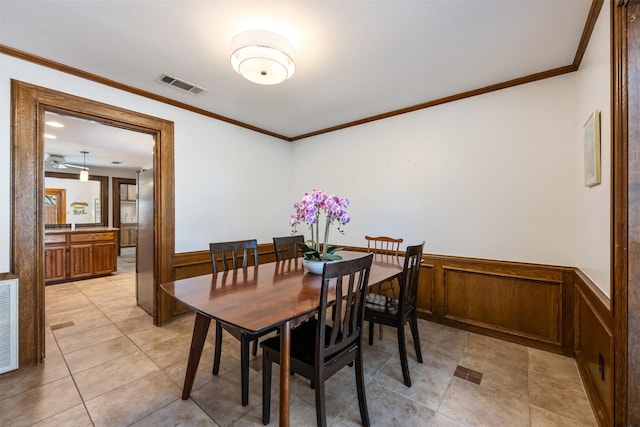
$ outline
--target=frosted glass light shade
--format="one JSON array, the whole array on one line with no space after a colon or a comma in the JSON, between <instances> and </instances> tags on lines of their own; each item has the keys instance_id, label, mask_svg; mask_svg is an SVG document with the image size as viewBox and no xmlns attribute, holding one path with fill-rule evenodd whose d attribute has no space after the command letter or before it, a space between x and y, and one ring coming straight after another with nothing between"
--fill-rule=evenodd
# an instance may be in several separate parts
<instances>
[{"instance_id":1,"label":"frosted glass light shade","mask_svg":"<svg viewBox=\"0 0 640 427\"><path fill-rule=\"evenodd\" d=\"M89 172L86 170L81 170L80 172L80 176L79 180L82 182L88 182L89 176Z\"/></svg>"},{"instance_id":2,"label":"frosted glass light shade","mask_svg":"<svg viewBox=\"0 0 640 427\"><path fill-rule=\"evenodd\" d=\"M295 71L295 65L292 55L293 50L290 44L283 38L273 33L262 31L248 31L238 34L232 41L232 47L231 64L235 71L251 82L266 85L278 84L291 77Z\"/></svg>"}]
</instances>

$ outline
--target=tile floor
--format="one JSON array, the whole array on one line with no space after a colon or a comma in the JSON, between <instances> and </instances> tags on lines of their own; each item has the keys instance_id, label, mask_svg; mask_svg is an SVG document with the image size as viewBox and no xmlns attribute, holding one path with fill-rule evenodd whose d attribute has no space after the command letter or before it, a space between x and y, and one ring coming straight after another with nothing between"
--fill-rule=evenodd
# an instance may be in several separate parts
<instances>
[{"instance_id":1,"label":"tile floor","mask_svg":"<svg viewBox=\"0 0 640 427\"><path fill-rule=\"evenodd\" d=\"M161 328L154 327L150 317L135 304L135 275L124 263L118 273L108 277L46 287L46 361L41 365L0 376L0 426L236 426L261 425L261 355L252 360L250 406L242 407L240 403L239 345L233 338L225 335L220 376L211 376L214 330L210 330L191 398L184 402L180 398L194 316L185 316ZM366 392L370 417L373 426L597 426L573 359L420 320L420 331L424 364L416 363L413 349L408 355L413 386L408 388L403 385L394 331L385 329L383 341L377 338L373 346L365 345ZM337 427L360 425L353 371L347 368L334 376L326 385L328 424ZM304 379L294 375L291 386L291 426L315 425L314 394ZM272 425L278 425L278 388L275 380L272 393Z\"/></svg>"}]
</instances>

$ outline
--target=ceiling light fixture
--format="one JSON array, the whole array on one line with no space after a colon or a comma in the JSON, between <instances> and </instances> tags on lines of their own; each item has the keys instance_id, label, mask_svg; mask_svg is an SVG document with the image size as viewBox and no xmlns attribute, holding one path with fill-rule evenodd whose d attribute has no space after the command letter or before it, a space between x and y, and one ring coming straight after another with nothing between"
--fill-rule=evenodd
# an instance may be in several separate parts
<instances>
[{"instance_id":1,"label":"ceiling light fixture","mask_svg":"<svg viewBox=\"0 0 640 427\"><path fill-rule=\"evenodd\" d=\"M80 181L83 182L88 182L89 177L89 173L86 167L86 155L89 152L85 151L80 151L83 155L83 168L80 172Z\"/></svg>"},{"instance_id":2,"label":"ceiling light fixture","mask_svg":"<svg viewBox=\"0 0 640 427\"><path fill-rule=\"evenodd\" d=\"M251 82L266 85L272 85L280 83L291 77L295 71L295 65L293 57L293 48L287 40L280 36L271 32L254 30L241 33L233 38L231 44L232 51L231 58L231 63L235 71Z\"/></svg>"}]
</instances>

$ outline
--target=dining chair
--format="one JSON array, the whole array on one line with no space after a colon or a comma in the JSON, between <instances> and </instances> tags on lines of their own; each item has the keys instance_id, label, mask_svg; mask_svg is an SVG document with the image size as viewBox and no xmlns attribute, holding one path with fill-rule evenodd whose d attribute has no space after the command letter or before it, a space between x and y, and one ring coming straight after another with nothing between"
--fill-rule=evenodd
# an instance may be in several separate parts
<instances>
[{"instance_id":1,"label":"dining chair","mask_svg":"<svg viewBox=\"0 0 640 427\"><path fill-rule=\"evenodd\" d=\"M399 299L378 294L369 293L366 298L364 313L364 319L369 322L369 345L373 344L373 325L376 323L396 328L399 348L399 352L404 382L407 387L412 386L408 367L404 329L405 323L409 322L418 362L423 364L417 322L417 311L416 306L418 282L421 261L423 252L424 241L420 245L407 246L402 274L399 279Z\"/></svg>"},{"instance_id":2,"label":"dining chair","mask_svg":"<svg viewBox=\"0 0 640 427\"><path fill-rule=\"evenodd\" d=\"M399 252L400 245L404 240L401 238L395 238L384 236L380 236L374 237L366 235L365 238L367 240L367 244L368 252L390 255L398 256Z\"/></svg>"},{"instance_id":3,"label":"dining chair","mask_svg":"<svg viewBox=\"0 0 640 427\"><path fill-rule=\"evenodd\" d=\"M372 262L373 254L356 259L325 264L322 276L317 317L303 323L291 331L290 352L290 369L311 381L315 391L317 426L326 426L325 393L324 382L345 366L355 363L355 377L361 420L364 426L370 426L365 393L361 340L362 333L364 301ZM265 340L260 344L263 350L263 369L262 412L263 424L269 424L270 418L272 363L280 363L280 335ZM326 310L331 303L335 310Z\"/></svg>"},{"instance_id":4,"label":"dining chair","mask_svg":"<svg viewBox=\"0 0 640 427\"><path fill-rule=\"evenodd\" d=\"M367 250L376 254L395 256L399 255L400 244L403 242L403 238L396 238L385 236L378 236L374 237L366 235L364 236L367 241ZM397 298L397 279L383 282L374 287L369 289L369 292ZM379 333L380 339L382 339L383 333L383 326L379 324Z\"/></svg>"},{"instance_id":5,"label":"dining chair","mask_svg":"<svg viewBox=\"0 0 640 427\"><path fill-rule=\"evenodd\" d=\"M249 344L253 342L252 354L256 356L258 338L273 331L274 329L255 334L225 323L216 320L215 326L216 330L213 368L212 372L215 376L219 372L222 344L222 333L223 329L240 341L241 365L241 397L243 406L248 405L249 385ZM249 240L209 243L213 273L241 268L259 264L257 248L257 240Z\"/></svg>"},{"instance_id":6,"label":"dining chair","mask_svg":"<svg viewBox=\"0 0 640 427\"><path fill-rule=\"evenodd\" d=\"M273 241L276 259L278 261L295 258L300 255L300 251L298 243L304 243L304 235L292 235L294 236L277 237L273 237Z\"/></svg>"}]
</instances>

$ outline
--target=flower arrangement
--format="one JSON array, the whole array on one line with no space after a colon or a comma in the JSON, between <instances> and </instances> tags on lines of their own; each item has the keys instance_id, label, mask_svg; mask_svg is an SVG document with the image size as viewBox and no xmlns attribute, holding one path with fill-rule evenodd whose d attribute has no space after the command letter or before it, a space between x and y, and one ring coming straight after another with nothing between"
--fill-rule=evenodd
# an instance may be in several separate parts
<instances>
[{"instance_id":1,"label":"flower arrangement","mask_svg":"<svg viewBox=\"0 0 640 427\"><path fill-rule=\"evenodd\" d=\"M342 257L334 253L340 249L335 246L328 246L328 240L330 227L335 221L337 224L337 229L340 233L345 234L342 226L347 224L351 221L346 209L349 205L348 199L326 194L323 190L315 189L310 193L305 193L301 201L294 204L295 214L291 215L290 223L294 234L297 232L296 226L303 222L307 224L311 231L311 239L304 243L299 244L303 253L304 259L315 261L330 261L342 259ZM325 221L324 237L322 247L320 247L320 233L319 226L321 213L325 216Z\"/></svg>"}]
</instances>

